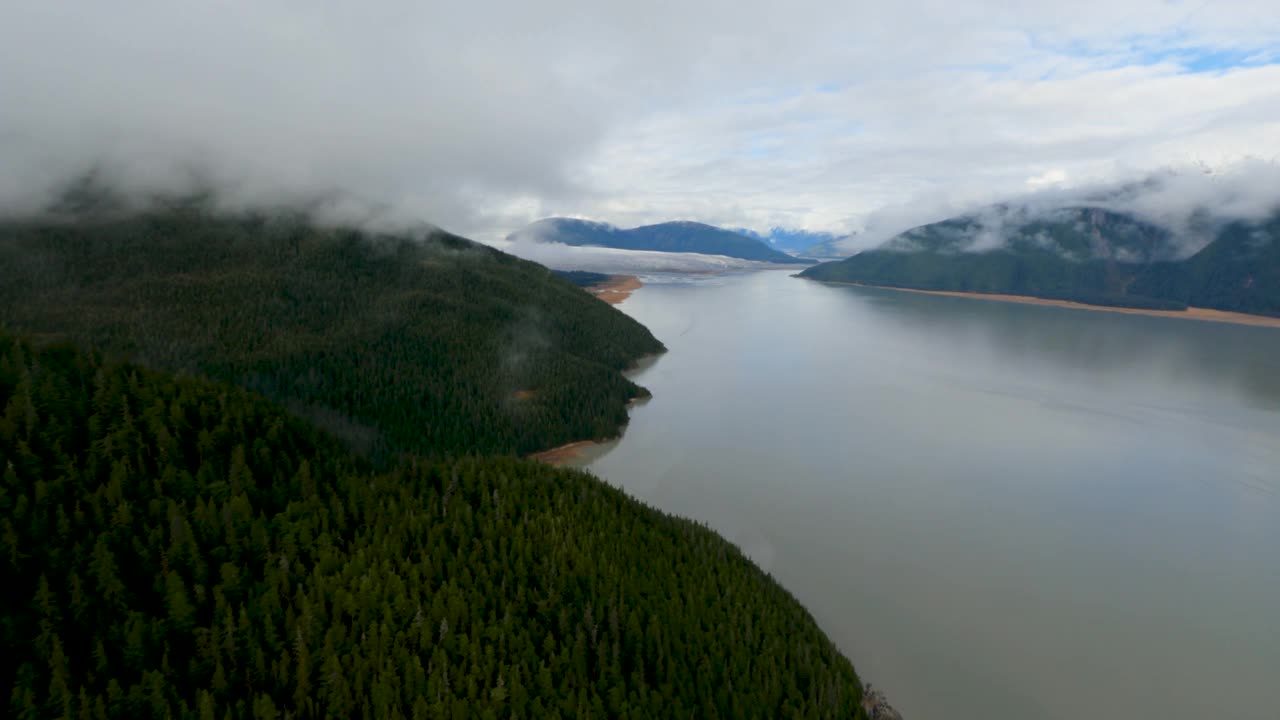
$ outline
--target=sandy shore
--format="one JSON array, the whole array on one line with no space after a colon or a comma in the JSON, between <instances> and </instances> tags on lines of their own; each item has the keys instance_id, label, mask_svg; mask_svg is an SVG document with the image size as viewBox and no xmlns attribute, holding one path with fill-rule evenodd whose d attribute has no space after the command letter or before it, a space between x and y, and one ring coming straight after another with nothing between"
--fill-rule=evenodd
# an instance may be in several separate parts
<instances>
[{"instance_id":1,"label":"sandy shore","mask_svg":"<svg viewBox=\"0 0 1280 720\"><path fill-rule=\"evenodd\" d=\"M612 275L607 282L585 288L590 292L610 304L619 304L628 298L632 292L644 286L638 277L630 275Z\"/></svg>"},{"instance_id":2,"label":"sandy shore","mask_svg":"<svg viewBox=\"0 0 1280 720\"><path fill-rule=\"evenodd\" d=\"M529 454L525 458L557 466L583 467L609 451L620 440L625 429L625 425L619 428L617 436L603 440L583 440L573 442L547 450ZM660 352L639 357L631 368L623 372L624 376L628 377L653 364L661 355ZM647 402L651 397L648 393L630 399L627 404L628 410Z\"/></svg>"},{"instance_id":3,"label":"sandy shore","mask_svg":"<svg viewBox=\"0 0 1280 720\"><path fill-rule=\"evenodd\" d=\"M529 455L528 458L534 460L557 466L563 465L580 458L588 449L597 445L596 441L585 440L566 444L561 446Z\"/></svg>"},{"instance_id":4,"label":"sandy shore","mask_svg":"<svg viewBox=\"0 0 1280 720\"><path fill-rule=\"evenodd\" d=\"M1069 301L1048 299L1029 296L926 290L862 284L849 282L819 281L839 285L849 285L923 294L970 298L993 301L1040 305L1119 313L1238 324L1265 327L1280 328L1280 318L1192 307L1184 311L1144 309L1095 305Z\"/></svg>"}]
</instances>

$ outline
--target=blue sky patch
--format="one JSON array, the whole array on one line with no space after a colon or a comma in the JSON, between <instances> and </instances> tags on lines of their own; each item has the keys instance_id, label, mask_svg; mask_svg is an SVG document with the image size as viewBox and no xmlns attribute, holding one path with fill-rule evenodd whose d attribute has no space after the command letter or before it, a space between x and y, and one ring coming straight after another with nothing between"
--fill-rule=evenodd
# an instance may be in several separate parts
<instances>
[{"instance_id":1,"label":"blue sky patch","mask_svg":"<svg viewBox=\"0 0 1280 720\"><path fill-rule=\"evenodd\" d=\"M1221 72L1237 68L1258 67L1276 63L1280 54L1276 50L1199 48L1193 47L1184 47L1158 51L1148 51L1141 54L1142 64L1154 64L1167 62L1176 63L1191 73L1208 73Z\"/></svg>"}]
</instances>

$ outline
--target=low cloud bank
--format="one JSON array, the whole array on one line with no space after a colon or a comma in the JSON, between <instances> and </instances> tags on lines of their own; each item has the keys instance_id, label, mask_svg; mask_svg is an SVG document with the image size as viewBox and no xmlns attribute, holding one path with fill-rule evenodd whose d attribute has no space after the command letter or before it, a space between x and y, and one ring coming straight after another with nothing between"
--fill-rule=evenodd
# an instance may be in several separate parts
<instances>
[{"instance_id":1,"label":"low cloud bank","mask_svg":"<svg viewBox=\"0 0 1280 720\"><path fill-rule=\"evenodd\" d=\"M769 264L723 256L692 253L629 250L591 246L574 246L523 238L518 240L492 243L497 248L523 258L557 269L613 273L657 272L717 272L750 268L773 267Z\"/></svg>"},{"instance_id":2,"label":"low cloud bank","mask_svg":"<svg viewBox=\"0 0 1280 720\"><path fill-rule=\"evenodd\" d=\"M1280 211L1280 166L1275 162L1248 160L1217 170L1202 167L1170 169L1124 183L1095 183L1072 187L1056 186L998 202L967 206L935 197L887 207L866 216L864 230L840 243L846 251L857 252L878 247L915 227L963 216L973 219L979 226L965 250L977 253L1003 247L1012 229L1031 221L1051 219L1066 208L1096 208L1129 215L1169 230L1176 245L1173 254L1178 257L1189 256L1204 247L1222 224L1234 221L1260 221Z\"/></svg>"}]
</instances>

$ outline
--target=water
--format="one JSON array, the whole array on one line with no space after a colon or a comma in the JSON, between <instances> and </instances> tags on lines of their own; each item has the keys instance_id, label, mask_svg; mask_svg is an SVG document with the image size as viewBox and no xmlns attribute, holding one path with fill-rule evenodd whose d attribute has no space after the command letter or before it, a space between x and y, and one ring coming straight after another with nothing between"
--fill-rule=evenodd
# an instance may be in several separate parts
<instances>
[{"instance_id":1,"label":"water","mask_svg":"<svg viewBox=\"0 0 1280 720\"><path fill-rule=\"evenodd\" d=\"M655 506L706 522L739 545L799 598L860 671L910 719L1224 718L1276 720L1280 715L1280 330L822 285L772 272L698 278L654 278L620 307L648 326L671 351L636 377L655 397L635 410L624 438L590 463L590 470Z\"/></svg>"}]
</instances>

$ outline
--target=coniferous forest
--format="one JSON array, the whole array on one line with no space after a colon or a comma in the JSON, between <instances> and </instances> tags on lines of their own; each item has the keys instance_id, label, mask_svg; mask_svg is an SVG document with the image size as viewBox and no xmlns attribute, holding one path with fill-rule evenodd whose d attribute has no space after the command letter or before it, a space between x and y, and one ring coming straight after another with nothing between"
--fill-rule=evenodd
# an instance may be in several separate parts
<instances>
[{"instance_id":1,"label":"coniferous forest","mask_svg":"<svg viewBox=\"0 0 1280 720\"><path fill-rule=\"evenodd\" d=\"M1125 214L1093 208L1064 208L1043 217L1022 217L989 227L976 216L955 218L915 228L890 239L884 246L805 270L799 275L813 279L913 289L1023 295L1097 305L1180 311L1195 307L1280 317L1280 213L1256 221L1206 222L1205 244L1189 257L1180 257L1174 232ZM978 240L1000 243L983 250L972 249Z\"/></svg>"},{"instance_id":2,"label":"coniferous forest","mask_svg":"<svg viewBox=\"0 0 1280 720\"><path fill-rule=\"evenodd\" d=\"M510 454L610 430L614 405L638 391L617 370L660 346L640 325L539 267L449 236L397 239L313 228L302 222L179 214L6 229L5 321L31 339L0 334L0 624L4 647L0 670L8 716L27 718L859 717L859 678L799 603L730 544L703 526L655 511L588 475L517 459ZM526 413L510 395L527 390L538 411ZM23 291L44 307L20 304Z\"/></svg>"},{"instance_id":3,"label":"coniferous forest","mask_svg":"<svg viewBox=\"0 0 1280 720\"><path fill-rule=\"evenodd\" d=\"M407 236L320 228L292 215L214 215L194 203L148 212L0 224L0 315L10 330L67 338L158 369L204 375L236 384L286 404L381 462L398 453L527 453L581 439L611 437L626 420L626 402L645 391L618 374L638 357L664 349L647 329L537 265L434 229Z\"/></svg>"}]
</instances>

